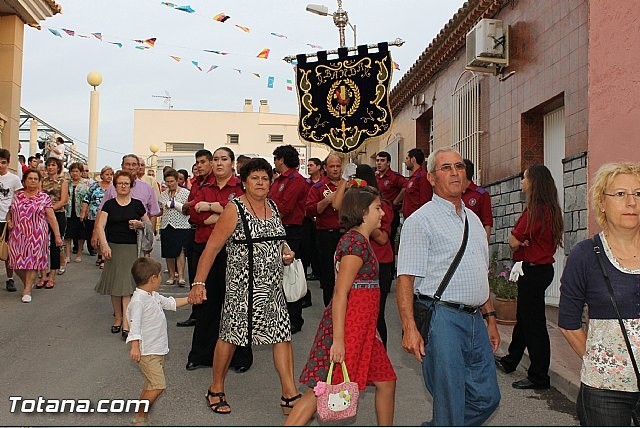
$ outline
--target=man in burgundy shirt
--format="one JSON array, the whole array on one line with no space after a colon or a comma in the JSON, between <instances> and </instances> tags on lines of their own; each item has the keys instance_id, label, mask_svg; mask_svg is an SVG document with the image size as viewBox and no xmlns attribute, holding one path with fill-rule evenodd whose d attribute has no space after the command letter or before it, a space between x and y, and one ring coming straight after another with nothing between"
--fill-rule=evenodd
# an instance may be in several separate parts
<instances>
[{"instance_id":1,"label":"man in burgundy shirt","mask_svg":"<svg viewBox=\"0 0 640 428\"><path fill-rule=\"evenodd\" d=\"M189 213L191 223L196 225L195 237L193 245L193 267L196 267L208 240L215 227L215 216L221 213L230 200L243 194L240 179L233 175L233 170L229 163L233 166L234 156L231 150L224 148L216 151L216 160L210 151L205 149L198 150L195 155L198 174L192 186L188 200L183 206L183 213ZM219 336L220 321L225 292L227 253L223 248L216 258L205 282L205 287L208 299L193 308L196 322L186 369L191 370L212 366L214 348ZM253 359L251 347L237 347L231 365L235 371L244 372L252 365ZM225 172L217 177L214 173L214 166ZM195 272L189 275L194 278Z\"/></svg>"},{"instance_id":2,"label":"man in burgundy shirt","mask_svg":"<svg viewBox=\"0 0 640 428\"><path fill-rule=\"evenodd\" d=\"M377 185L383 198L392 204L394 214L389 238L393 245L399 223L402 198L401 193L407 182L407 179L399 173L390 169L391 155L385 151L381 151L376 156L376 175Z\"/></svg>"},{"instance_id":3,"label":"man in burgundy shirt","mask_svg":"<svg viewBox=\"0 0 640 428\"><path fill-rule=\"evenodd\" d=\"M317 258L315 245L316 239L316 232L315 217L305 216L303 223L303 237L301 249L302 251L301 258L306 273L309 266L312 268L312 273L306 275L307 280L317 280L319 276L319 269L317 265ZM322 161L318 158L309 158L307 165L307 171L310 176L306 179L307 187L307 195L310 188L322 178ZM306 298L302 307L311 306L310 298L307 302Z\"/></svg>"},{"instance_id":4,"label":"man in burgundy shirt","mask_svg":"<svg viewBox=\"0 0 640 428\"><path fill-rule=\"evenodd\" d=\"M304 205L308 191L308 186L305 179L297 170L300 164L298 151L291 145L283 145L276 148L273 152L275 168L279 175L271 185L268 196L277 206L282 223L285 229L287 243L299 259L301 255L302 226L305 215ZM304 322L302 311L303 298L295 302L286 302L291 321L291 331L293 335L300 331Z\"/></svg>"},{"instance_id":5,"label":"man in burgundy shirt","mask_svg":"<svg viewBox=\"0 0 640 428\"><path fill-rule=\"evenodd\" d=\"M404 188L404 196L402 212L405 219L427 202L431 200L433 195L433 188L428 180L426 171L422 168L425 158L423 151L418 148L414 148L409 151L405 160L405 164L408 170L413 172L412 173Z\"/></svg>"},{"instance_id":6,"label":"man in burgundy shirt","mask_svg":"<svg viewBox=\"0 0 640 428\"><path fill-rule=\"evenodd\" d=\"M466 167L466 177L464 177L462 185L464 190L462 195L462 199L466 207L472 210L480 219L486 231L488 240L490 236L493 223L491 200L490 196L486 189L476 185L472 180L474 173L474 164L468 159L463 159Z\"/></svg>"},{"instance_id":7,"label":"man in burgundy shirt","mask_svg":"<svg viewBox=\"0 0 640 428\"><path fill-rule=\"evenodd\" d=\"M331 206L338 185L342 180L342 161L336 154L330 154L325 160L326 176L312 186L307 196L305 208L307 217L316 217L316 241L321 288L323 289L323 299L325 308L331 300L335 285L333 258L337 245L342 234L340 228L338 211Z\"/></svg>"}]
</instances>

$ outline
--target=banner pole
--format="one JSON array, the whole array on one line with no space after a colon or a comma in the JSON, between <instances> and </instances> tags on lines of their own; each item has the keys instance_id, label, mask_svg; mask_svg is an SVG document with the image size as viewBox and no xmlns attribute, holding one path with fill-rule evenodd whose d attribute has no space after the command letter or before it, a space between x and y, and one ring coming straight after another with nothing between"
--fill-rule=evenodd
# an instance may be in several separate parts
<instances>
[{"instance_id":1,"label":"banner pole","mask_svg":"<svg viewBox=\"0 0 640 428\"><path fill-rule=\"evenodd\" d=\"M398 38L393 41L388 43L389 46L401 46L405 43L403 39ZM296 55L290 55L282 59L288 63L290 63L296 59ZM333 49L335 50L330 50L326 51L327 55L338 54L338 49ZM317 57L317 53L309 53L304 55L308 58ZM357 51L358 47L349 47L345 49L349 52ZM369 44L366 49L373 49L378 47L378 44Z\"/></svg>"}]
</instances>

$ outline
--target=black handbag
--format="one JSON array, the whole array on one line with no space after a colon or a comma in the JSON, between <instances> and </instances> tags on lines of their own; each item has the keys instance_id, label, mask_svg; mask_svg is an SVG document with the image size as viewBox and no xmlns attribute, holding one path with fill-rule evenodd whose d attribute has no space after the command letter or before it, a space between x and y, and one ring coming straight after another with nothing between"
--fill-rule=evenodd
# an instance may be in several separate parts
<instances>
[{"instance_id":1,"label":"black handbag","mask_svg":"<svg viewBox=\"0 0 640 428\"><path fill-rule=\"evenodd\" d=\"M465 225L462 243L457 253L442 280L436 292L433 297L434 303L433 305L429 306L424 305L417 297L414 300L413 307L414 319L416 326L424 341L425 345L428 343L428 336L432 314L435 304L440 300L442 295L456 270L467 246L469 230L468 221L465 215Z\"/></svg>"},{"instance_id":2,"label":"black handbag","mask_svg":"<svg viewBox=\"0 0 640 428\"><path fill-rule=\"evenodd\" d=\"M606 282L612 304L614 308L623 336L635 374L638 388L640 391L640 373L638 367L631 345L628 335L620 314L614 292L610 279L608 275L603 261L604 257L594 237L592 239L593 245L593 249L595 253ZM635 426L640 426L640 399L636 404L632 412L632 419Z\"/></svg>"}]
</instances>

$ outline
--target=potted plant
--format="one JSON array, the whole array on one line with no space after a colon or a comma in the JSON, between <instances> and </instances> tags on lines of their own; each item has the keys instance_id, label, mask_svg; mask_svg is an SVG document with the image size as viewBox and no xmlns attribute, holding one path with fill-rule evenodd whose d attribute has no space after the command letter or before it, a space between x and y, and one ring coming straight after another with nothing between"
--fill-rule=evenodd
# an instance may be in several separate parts
<instances>
[{"instance_id":1,"label":"potted plant","mask_svg":"<svg viewBox=\"0 0 640 428\"><path fill-rule=\"evenodd\" d=\"M497 322L501 324L512 325L516 322L517 294L517 283L509 281L510 271L510 267L506 267L500 264L497 259L497 253L494 252L490 260L490 265L488 273L488 277L490 290L493 295L493 303L496 316Z\"/></svg>"}]
</instances>

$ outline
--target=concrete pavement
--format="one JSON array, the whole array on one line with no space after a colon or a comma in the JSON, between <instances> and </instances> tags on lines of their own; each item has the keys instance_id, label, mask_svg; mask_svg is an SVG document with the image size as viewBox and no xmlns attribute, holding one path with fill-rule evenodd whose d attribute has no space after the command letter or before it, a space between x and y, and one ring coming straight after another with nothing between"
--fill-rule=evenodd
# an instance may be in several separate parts
<instances>
[{"instance_id":1,"label":"concrete pavement","mask_svg":"<svg viewBox=\"0 0 640 428\"><path fill-rule=\"evenodd\" d=\"M111 335L112 311L108 297L98 295L93 289L100 274L92 258L85 254L82 263L70 263L66 273L59 277L55 288L51 290L34 290L32 304L20 303L20 292L10 293L0 289L0 304L3 314L0 326L0 425L128 425L131 415L116 413L97 414L9 413L9 396L21 396L26 399L34 399L40 396L50 399L77 398L90 399L94 404L100 399L138 398L141 376L136 365L129 360L127 347L118 335ZM245 374L230 373L227 379L226 392L233 411L232 415L215 415L207 409L204 395L210 381L210 370L202 369L189 372L184 369L191 340L192 328L176 328L175 322L188 316L190 308L181 308L176 313L167 312L171 352L166 361L167 392L161 397L152 412L152 423L162 425L280 425L285 421L277 402L281 394L269 346L254 348L254 366ZM510 383L525 374L520 369L511 375L498 374L503 399L500 407L488 423L492 425L575 425L573 404L553 390L542 392L512 390ZM421 367L415 359L402 351L400 344L400 326L393 292L388 299L389 353L398 377L395 425L417 425L430 418L431 402L421 378ZM314 281L310 283L314 305L304 312L306 323L301 333L294 335L295 374L298 375L307 357L323 308L319 284ZM369 388L361 397L356 425L375 425L374 388ZM163 294L185 295L186 290L163 285ZM4 285L4 268L0 272L0 284ZM559 376L552 376L553 386L558 384ZM159 259L159 244L153 254ZM554 343L554 363L558 354ZM16 278L16 286L21 290L20 280ZM505 329L501 327L503 337L507 336ZM310 425L319 425L316 419Z\"/></svg>"}]
</instances>

